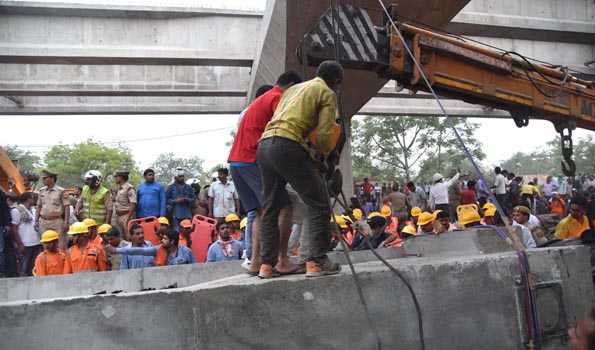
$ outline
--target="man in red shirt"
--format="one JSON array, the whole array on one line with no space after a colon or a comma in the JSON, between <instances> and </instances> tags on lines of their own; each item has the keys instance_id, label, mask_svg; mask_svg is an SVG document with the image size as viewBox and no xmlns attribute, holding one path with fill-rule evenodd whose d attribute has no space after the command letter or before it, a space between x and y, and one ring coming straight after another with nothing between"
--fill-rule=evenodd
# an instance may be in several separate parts
<instances>
[{"instance_id":1,"label":"man in red shirt","mask_svg":"<svg viewBox=\"0 0 595 350\"><path fill-rule=\"evenodd\" d=\"M233 143L228 159L231 174L243 208L247 212L256 211L257 213L252 224L250 237L246 237L247 248L246 253L251 262L249 270L251 274L257 274L260 269L260 237L261 211L263 201L261 175L257 164L256 155L258 144L266 126L272 117L284 91L293 85L302 82L302 78L296 72L288 71L279 77L274 87L253 101L244 112ZM291 218L291 205L281 209L279 220L281 239L279 253L279 261L276 267L280 273L292 273L299 269L290 262L287 253L287 249L290 232Z\"/></svg>"},{"instance_id":2,"label":"man in red shirt","mask_svg":"<svg viewBox=\"0 0 595 350\"><path fill-rule=\"evenodd\" d=\"M476 196L475 187L476 182L470 179L467 183L467 188L460 193L460 205L473 204L477 204L477 200Z\"/></svg>"}]
</instances>

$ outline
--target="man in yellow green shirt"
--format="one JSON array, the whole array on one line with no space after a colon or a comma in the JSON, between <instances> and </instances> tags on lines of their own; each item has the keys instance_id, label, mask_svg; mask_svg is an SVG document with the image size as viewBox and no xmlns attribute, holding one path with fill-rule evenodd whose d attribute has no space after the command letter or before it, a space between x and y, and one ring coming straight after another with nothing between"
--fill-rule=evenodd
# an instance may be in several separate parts
<instances>
[{"instance_id":1,"label":"man in yellow green shirt","mask_svg":"<svg viewBox=\"0 0 595 350\"><path fill-rule=\"evenodd\" d=\"M568 239L578 237L585 231L589 229L589 221L586 215L587 201L581 197L574 197L570 203L570 213L567 217L560 221L555 230L555 237L559 239Z\"/></svg>"},{"instance_id":2,"label":"man in yellow green shirt","mask_svg":"<svg viewBox=\"0 0 595 350\"><path fill-rule=\"evenodd\" d=\"M314 277L338 273L341 267L330 261L327 256L331 239L329 222L330 210L328 195L321 176L320 165L316 158L325 158L334 150L338 136L337 113L337 99L334 91L343 80L343 69L337 61L325 61L317 68L317 77L308 81L294 85L285 91L271 120L265 129L257 150L257 160L261 172L264 196L261 236L261 257L262 263L259 274L260 278L271 278L278 274L273 268L277 264L280 236L278 222L279 210L291 202L285 187L288 182L306 205L309 228L303 234L300 252L306 263L306 277Z\"/></svg>"}]
</instances>

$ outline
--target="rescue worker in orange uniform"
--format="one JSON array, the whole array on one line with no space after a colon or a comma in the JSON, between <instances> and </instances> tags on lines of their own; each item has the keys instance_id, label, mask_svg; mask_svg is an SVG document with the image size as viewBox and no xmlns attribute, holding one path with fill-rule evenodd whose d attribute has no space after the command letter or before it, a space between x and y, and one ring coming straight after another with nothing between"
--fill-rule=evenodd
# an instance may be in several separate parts
<instances>
[{"instance_id":1,"label":"rescue worker in orange uniform","mask_svg":"<svg viewBox=\"0 0 595 350\"><path fill-rule=\"evenodd\" d=\"M89 237L89 231L84 223L78 222L70 226L69 235L74 238L74 243L72 247L68 249L68 256L70 260L71 271L64 271L67 273L72 273L102 271L106 271L106 255L103 248L94 246Z\"/></svg>"},{"instance_id":2,"label":"rescue worker in orange uniform","mask_svg":"<svg viewBox=\"0 0 595 350\"><path fill-rule=\"evenodd\" d=\"M91 241L94 245L102 247L101 246L101 239L98 235L98 227L97 223L94 219L90 218L85 218L81 223L85 224L88 230L89 234L89 241Z\"/></svg>"},{"instance_id":3,"label":"rescue worker in orange uniform","mask_svg":"<svg viewBox=\"0 0 595 350\"><path fill-rule=\"evenodd\" d=\"M42 234L40 242L44 245L44 251L37 256L35 262L33 270L33 275L36 276L61 275L70 272L65 272L71 270L70 266L70 262L67 255L62 251L58 249L60 233L52 230L47 230Z\"/></svg>"},{"instance_id":4,"label":"rescue worker in orange uniform","mask_svg":"<svg viewBox=\"0 0 595 350\"><path fill-rule=\"evenodd\" d=\"M192 229L192 224L190 220L186 219L180 221L179 234L179 245L185 246L190 248L192 243L191 237Z\"/></svg>"},{"instance_id":5,"label":"rescue worker in orange uniform","mask_svg":"<svg viewBox=\"0 0 595 350\"><path fill-rule=\"evenodd\" d=\"M103 247L103 243L104 241L103 236L113 227L109 224L103 224L98 227L97 231L97 235L94 240L93 242L95 246L98 246Z\"/></svg>"}]
</instances>

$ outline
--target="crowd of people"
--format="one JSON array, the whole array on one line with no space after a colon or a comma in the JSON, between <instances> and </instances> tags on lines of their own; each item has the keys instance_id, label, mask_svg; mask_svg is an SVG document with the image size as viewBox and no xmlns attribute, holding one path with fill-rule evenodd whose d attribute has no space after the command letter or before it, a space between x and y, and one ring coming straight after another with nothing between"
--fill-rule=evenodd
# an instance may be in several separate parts
<instances>
[{"instance_id":1,"label":"crowd of people","mask_svg":"<svg viewBox=\"0 0 595 350\"><path fill-rule=\"evenodd\" d=\"M510 224L516 228L523 244L527 249L546 244L550 241L576 238L595 226L595 181L593 176L582 176L576 179L566 177L558 179L548 175L541 184L536 177L526 180L498 167L493 170L495 177L493 184L486 184L483 179L476 179L468 175L464 176L457 172L451 178L445 178L441 173L434 174L431 184L417 186L412 182L407 182L402 191L398 183L380 185L374 184L367 178L356 188L356 195L351 200L351 209L368 217L380 213L387 218L387 225L393 228L389 242L401 242L416 235L435 234L462 229L472 226L483 225L504 226L503 218L510 218ZM558 223L551 229L541 222L538 215L549 214L548 218ZM498 207L498 203L503 215L497 215Z\"/></svg>"},{"instance_id":2,"label":"crowd of people","mask_svg":"<svg viewBox=\"0 0 595 350\"><path fill-rule=\"evenodd\" d=\"M38 276L182 264L188 264L196 262L191 249L192 218L200 212L217 220L212 243L208 249L207 262L240 259L243 255L243 236L239 230L245 228L246 220L242 221L236 212L239 208L238 198L232 182L228 181L228 170L224 168L218 170L218 178L212 182L207 192L206 213L201 210L197 195L200 189L185 182L185 171L179 168L172 184L166 188L156 181L154 169L144 170L144 182L136 188L128 182L128 171L119 171L114 174L115 184L111 189L104 187L102 173L93 169L84 174L85 185L78 190L68 191L58 185L58 174L49 170L42 171L41 176L44 186L35 191L26 192L18 196L13 192L0 192L0 273L5 277L28 276ZM135 218L158 217L156 229L158 240L152 242L146 239L144 229Z\"/></svg>"},{"instance_id":3,"label":"crowd of people","mask_svg":"<svg viewBox=\"0 0 595 350\"><path fill-rule=\"evenodd\" d=\"M100 171L90 170L84 174L84 186L77 191L68 191L57 185L59 174L46 169L41 175L44 186L37 191L19 195L0 192L0 272L8 276L46 275L195 263L197 259L193 244L195 217L210 217L215 226L204 253L206 262L238 260L250 275L271 278L285 274L302 274L313 277L339 273L341 267L329 259L327 253L335 249L357 250L385 247L401 247L406 240L421 236L435 235L481 225L503 225L502 218L511 217L521 242L527 248L534 248L552 238L565 239L576 237L593 226L593 204L595 181L590 177L577 181L548 177L542 185L535 179L528 180L496 167L494 183L489 184L458 172L449 177L436 173L431 184L397 183L381 186L366 179L356 189L349 208L331 208L324 175L328 168L324 160L332 158L339 136L335 90L342 82L343 70L337 62L327 61L320 65L315 78L304 82L297 72L284 72L273 86L261 86L250 105L243 111L228 159L229 168L220 168L212 182L202 187L194 180L187 181L184 168L177 168L172 182L167 188L155 180L155 170L147 169L143 172L144 181L136 188L129 182L128 171L116 171L114 187L106 188ZM552 237L536 215L547 212L558 215L560 220ZM155 236L150 240L139 218L158 218ZM290 259L291 255L300 257L296 262Z\"/></svg>"}]
</instances>

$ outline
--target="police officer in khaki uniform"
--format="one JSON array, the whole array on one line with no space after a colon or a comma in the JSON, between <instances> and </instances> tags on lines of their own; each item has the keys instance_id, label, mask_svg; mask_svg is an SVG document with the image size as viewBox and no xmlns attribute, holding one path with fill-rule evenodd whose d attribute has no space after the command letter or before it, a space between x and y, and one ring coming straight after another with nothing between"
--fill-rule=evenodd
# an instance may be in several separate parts
<instances>
[{"instance_id":1,"label":"police officer in khaki uniform","mask_svg":"<svg viewBox=\"0 0 595 350\"><path fill-rule=\"evenodd\" d=\"M123 235L125 239L129 239L128 227L128 222L133 219L135 216L137 201L137 194L135 188L128 182L129 176L129 171L118 171L114 174L116 185L112 190L112 197L114 204L114 213L112 222L112 226L116 227Z\"/></svg>"},{"instance_id":2,"label":"police officer in khaki uniform","mask_svg":"<svg viewBox=\"0 0 595 350\"><path fill-rule=\"evenodd\" d=\"M68 241L67 232L69 228L70 205L68 195L62 187L56 185L57 178L57 174L45 169L41 174L42 180L45 186L40 189L37 204L35 226L38 232L44 232L48 230L53 230L59 233L59 245L60 249L66 250Z\"/></svg>"}]
</instances>

